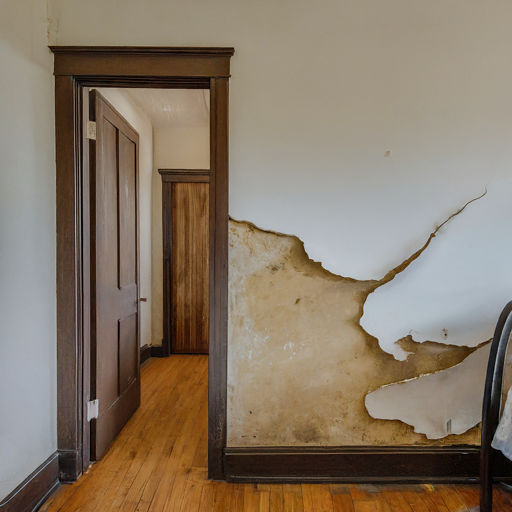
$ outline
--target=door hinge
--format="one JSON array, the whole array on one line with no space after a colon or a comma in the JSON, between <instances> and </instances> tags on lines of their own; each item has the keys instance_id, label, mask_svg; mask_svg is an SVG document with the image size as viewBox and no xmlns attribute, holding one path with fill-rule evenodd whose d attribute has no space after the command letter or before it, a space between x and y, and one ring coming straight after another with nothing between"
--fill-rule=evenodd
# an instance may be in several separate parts
<instances>
[{"instance_id":1,"label":"door hinge","mask_svg":"<svg viewBox=\"0 0 512 512\"><path fill-rule=\"evenodd\" d=\"M87 139L96 140L96 122L92 121L88 121L87 126L87 133L86 137Z\"/></svg>"},{"instance_id":2,"label":"door hinge","mask_svg":"<svg viewBox=\"0 0 512 512\"><path fill-rule=\"evenodd\" d=\"M93 419L97 419L99 414L99 401L100 400L96 399L95 400L89 401L87 405L87 421L91 421Z\"/></svg>"}]
</instances>

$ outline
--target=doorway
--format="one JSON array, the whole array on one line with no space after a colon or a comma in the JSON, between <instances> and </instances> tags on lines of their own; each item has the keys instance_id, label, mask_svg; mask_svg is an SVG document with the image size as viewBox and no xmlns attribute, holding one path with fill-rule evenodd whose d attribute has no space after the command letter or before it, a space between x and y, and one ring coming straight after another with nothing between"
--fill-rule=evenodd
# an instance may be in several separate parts
<instances>
[{"instance_id":1,"label":"doorway","mask_svg":"<svg viewBox=\"0 0 512 512\"><path fill-rule=\"evenodd\" d=\"M201 88L210 90L210 162L208 218L209 244L209 306L208 473L210 479L224 479L224 451L226 443L228 241L228 83L230 75L230 58L234 52L233 48L50 47L55 55L57 196L57 303L58 343L58 440L60 481L75 481L90 463L90 423L87 419L87 409L91 394L89 375L91 371L90 353L91 343L90 276L91 220L87 207L90 200L89 151L85 140L89 108L83 94L84 87L175 88Z\"/></svg>"}]
</instances>

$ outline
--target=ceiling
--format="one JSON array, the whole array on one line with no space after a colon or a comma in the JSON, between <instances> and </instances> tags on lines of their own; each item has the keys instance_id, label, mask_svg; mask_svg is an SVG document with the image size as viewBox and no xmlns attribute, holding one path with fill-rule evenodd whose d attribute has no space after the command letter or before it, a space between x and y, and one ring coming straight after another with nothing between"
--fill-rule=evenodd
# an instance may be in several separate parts
<instances>
[{"instance_id":1,"label":"ceiling","mask_svg":"<svg viewBox=\"0 0 512 512\"><path fill-rule=\"evenodd\" d=\"M183 127L209 127L209 90L201 89L135 89L127 88L121 90L125 95L148 116L154 127L162 128Z\"/></svg>"}]
</instances>

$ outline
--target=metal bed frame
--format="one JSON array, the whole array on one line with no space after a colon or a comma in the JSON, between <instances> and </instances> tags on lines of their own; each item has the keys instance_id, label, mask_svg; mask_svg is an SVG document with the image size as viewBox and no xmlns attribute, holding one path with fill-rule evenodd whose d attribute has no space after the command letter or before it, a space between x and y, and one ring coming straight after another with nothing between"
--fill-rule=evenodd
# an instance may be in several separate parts
<instances>
[{"instance_id":1,"label":"metal bed frame","mask_svg":"<svg viewBox=\"0 0 512 512\"><path fill-rule=\"evenodd\" d=\"M500 420L503 375L508 344L512 329L512 300L504 308L499 318L493 337L487 370L483 403L481 430L480 482L480 512L492 512L493 482L493 449L491 444Z\"/></svg>"}]
</instances>

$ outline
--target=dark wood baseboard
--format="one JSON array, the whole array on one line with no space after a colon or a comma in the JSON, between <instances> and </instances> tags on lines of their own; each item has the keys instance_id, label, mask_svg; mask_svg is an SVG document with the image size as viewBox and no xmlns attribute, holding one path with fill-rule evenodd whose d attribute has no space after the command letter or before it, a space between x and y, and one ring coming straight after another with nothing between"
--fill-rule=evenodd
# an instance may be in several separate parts
<instances>
[{"instance_id":1,"label":"dark wood baseboard","mask_svg":"<svg viewBox=\"0 0 512 512\"><path fill-rule=\"evenodd\" d=\"M155 357L159 358L168 356L164 353L164 349L163 346L151 346L151 357Z\"/></svg>"},{"instance_id":2,"label":"dark wood baseboard","mask_svg":"<svg viewBox=\"0 0 512 512\"><path fill-rule=\"evenodd\" d=\"M338 482L369 483L417 483L426 482L449 483L477 483L479 475L480 448L471 446L426 447L355 447L276 447L226 448L224 461L227 481L242 483L276 483L299 482L330 483ZM512 476L512 462L497 454L495 460L497 471L497 481L510 481Z\"/></svg>"},{"instance_id":3,"label":"dark wood baseboard","mask_svg":"<svg viewBox=\"0 0 512 512\"><path fill-rule=\"evenodd\" d=\"M32 512L38 509L49 496L59 485L59 454L56 452L42 464L10 494L5 499L0 502L0 512Z\"/></svg>"},{"instance_id":4,"label":"dark wood baseboard","mask_svg":"<svg viewBox=\"0 0 512 512\"><path fill-rule=\"evenodd\" d=\"M59 480L66 483L75 481L82 475L82 465L81 452L73 450L58 450L59 458Z\"/></svg>"},{"instance_id":5,"label":"dark wood baseboard","mask_svg":"<svg viewBox=\"0 0 512 512\"><path fill-rule=\"evenodd\" d=\"M140 363L141 365L147 361L152 355L151 353L152 351L150 346L146 344L145 346L140 347Z\"/></svg>"}]
</instances>

